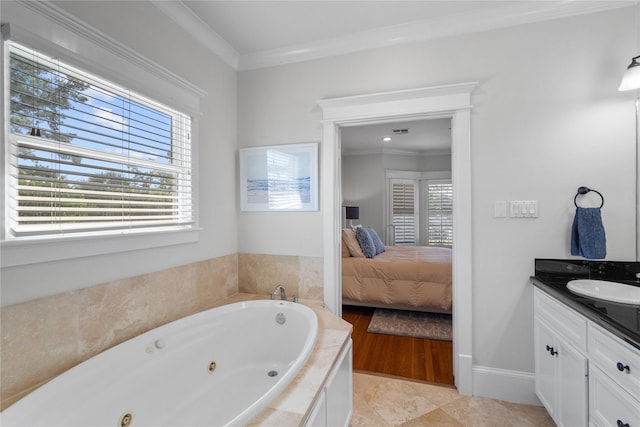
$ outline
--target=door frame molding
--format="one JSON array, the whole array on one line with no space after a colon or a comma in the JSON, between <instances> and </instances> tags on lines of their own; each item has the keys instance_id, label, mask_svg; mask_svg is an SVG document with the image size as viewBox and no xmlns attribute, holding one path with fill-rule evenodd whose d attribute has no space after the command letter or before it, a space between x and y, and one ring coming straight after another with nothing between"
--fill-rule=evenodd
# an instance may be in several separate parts
<instances>
[{"instance_id":1,"label":"door frame molding","mask_svg":"<svg viewBox=\"0 0 640 427\"><path fill-rule=\"evenodd\" d=\"M454 188L454 219L453 274L453 340L455 385L462 395L472 395L472 230L471 197L471 94L477 85L477 81L457 84L318 100L322 113L323 136L321 150L321 208L323 213L324 297L325 306L335 314L341 317L341 211L342 207L341 192L341 154L340 127L386 122L394 122L424 118L448 117L452 118L452 180Z\"/></svg>"}]
</instances>

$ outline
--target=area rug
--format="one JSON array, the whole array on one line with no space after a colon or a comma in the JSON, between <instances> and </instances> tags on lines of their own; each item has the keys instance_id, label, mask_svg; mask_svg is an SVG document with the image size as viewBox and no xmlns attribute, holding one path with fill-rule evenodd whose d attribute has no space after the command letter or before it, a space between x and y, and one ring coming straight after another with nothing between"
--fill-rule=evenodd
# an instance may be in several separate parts
<instances>
[{"instance_id":1,"label":"area rug","mask_svg":"<svg viewBox=\"0 0 640 427\"><path fill-rule=\"evenodd\" d=\"M374 313L366 332L394 335L452 341L452 316L447 314L416 312L403 310L379 309L375 309Z\"/></svg>"}]
</instances>

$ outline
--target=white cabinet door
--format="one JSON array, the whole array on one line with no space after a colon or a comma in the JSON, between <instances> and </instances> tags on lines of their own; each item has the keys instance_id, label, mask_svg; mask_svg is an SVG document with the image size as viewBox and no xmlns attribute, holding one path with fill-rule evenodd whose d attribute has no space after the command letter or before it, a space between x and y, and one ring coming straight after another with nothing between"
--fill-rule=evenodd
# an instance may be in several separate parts
<instances>
[{"instance_id":1,"label":"white cabinet door","mask_svg":"<svg viewBox=\"0 0 640 427\"><path fill-rule=\"evenodd\" d=\"M555 356L551 354L551 348L555 353L555 336L545 323L536 318L534 323L535 357L535 388L536 394L550 415L555 418L557 412L556 405L557 396L556 395L556 361Z\"/></svg>"},{"instance_id":2,"label":"white cabinet door","mask_svg":"<svg viewBox=\"0 0 640 427\"><path fill-rule=\"evenodd\" d=\"M352 381L352 342L350 338L346 346L342 351L336 361L336 366L333 367L327 378L326 382L320 395L316 400L312 411L309 417L305 423L305 427L348 427L351 419L353 407L352 392L353 392Z\"/></svg>"},{"instance_id":3,"label":"white cabinet door","mask_svg":"<svg viewBox=\"0 0 640 427\"><path fill-rule=\"evenodd\" d=\"M326 391L327 423L327 427L348 427L351 419L353 406L352 395L352 342L350 339L347 346L343 351L334 372L327 383Z\"/></svg>"},{"instance_id":4,"label":"white cabinet door","mask_svg":"<svg viewBox=\"0 0 640 427\"><path fill-rule=\"evenodd\" d=\"M606 427L629 426L629 427L640 426L640 403L630 394L625 391L598 368L591 366L589 379L590 383L590 394L589 398L590 402L590 426Z\"/></svg>"},{"instance_id":5,"label":"white cabinet door","mask_svg":"<svg viewBox=\"0 0 640 427\"><path fill-rule=\"evenodd\" d=\"M555 420L558 425L566 427L573 426L587 426L587 421L588 411L587 407L588 401L587 395L588 383L587 358L569 345L558 338L556 339L557 353L555 356L557 360L557 369L558 393L557 406L558 412Z\"/></svg>"},{"instance_id":6,"label":"white cabinet door","mask_svg":"<svg viewBox=\"0 0 640 427\"><path fill-rule=\"evenodd\" d=\"M568 322L576 315L543 295L537 295L534 323L535 371L535 390L538 397L553 419L559 427L587 426L588 420L588 366L586 352L578 350L571 342L581 346L586 340L586 323L579 320ZM566 325L567 323L582 326L577 333L570 334L566 339L564 335L565 330L557 325Z\"/></svg>"},{"instance_id":7,"label":"white cabinet door","mask_svg":"<svg viewBox=\"0 0 640 427\"><path fill-rule=\"evenodd\" d=\"M326 398L326 390L323 388L316 402L309 418L304 427L327 427Z\"/></svg>"}]
</instances>

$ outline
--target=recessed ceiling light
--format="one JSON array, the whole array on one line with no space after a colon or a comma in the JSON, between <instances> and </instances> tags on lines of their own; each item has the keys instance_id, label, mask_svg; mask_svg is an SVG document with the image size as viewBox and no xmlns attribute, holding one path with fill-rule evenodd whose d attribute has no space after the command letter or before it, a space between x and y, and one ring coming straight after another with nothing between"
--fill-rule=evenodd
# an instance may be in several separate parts
<instances>
[{"instance_id":1,"label":"recessed ceiling light","mask_svg":"<svg viewBox=\"0 0 640 427\"><path fill-rule=\"evenodd\" d=\"M387 137L383 137L382 140L384 142L391 142L391 137L385 136Z\"/></svg>"}]
</instances>

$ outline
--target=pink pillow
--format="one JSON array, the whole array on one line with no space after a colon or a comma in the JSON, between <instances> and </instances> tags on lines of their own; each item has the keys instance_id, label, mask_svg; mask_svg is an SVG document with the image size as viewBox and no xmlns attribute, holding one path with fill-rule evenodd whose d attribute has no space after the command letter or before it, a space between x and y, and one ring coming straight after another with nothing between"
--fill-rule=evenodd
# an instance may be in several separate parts
<instances>
[{"instance_id":1,"label":"pink pillow","mask_svg":"<svg viewBox=\"0 0 640 427\"><path fill-rule=\"evenodd\" d=\"M355 232L353 230L344 228L342 231L342 238L348 249L352 257L365 257L356 238Z\"/></svg>"},{"instance_id":2,"label":"pink pillow","mask_svg":"<svg viewBox=\"0 0 640 427\"><path fill-rule=\"evenodd\" d=\"M347 245L344 238L341 239L342 243L342 257L344 258L351 257L351 255Z\"/></svg>"}]
</instances>

